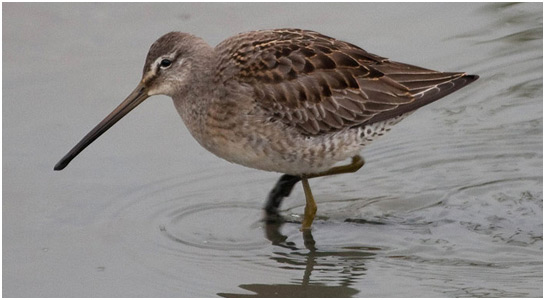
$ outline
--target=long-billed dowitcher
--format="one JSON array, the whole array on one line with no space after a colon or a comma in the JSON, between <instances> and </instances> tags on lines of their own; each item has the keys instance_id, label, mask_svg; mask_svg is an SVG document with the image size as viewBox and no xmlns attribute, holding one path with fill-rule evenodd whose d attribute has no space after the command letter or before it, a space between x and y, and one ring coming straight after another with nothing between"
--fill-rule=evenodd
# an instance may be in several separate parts
<instances>
[{"instance_id":1,"label":"long-billed dowitcher","mask_svg":"<svg viewBox=\"0 0 545 300\"><path fill-rule=\"evenodd\" d=\"M395 124L414 110L449 94L476 80L479 76L458 72L440 72L393 61L367 52L359 47L312 31L293 29L277 29L242 33L227 39L213 48L202 39L190 34L178 32L167 33L152 44L145 62L142 79L133 92L110 114L93 129L55 165L55 170L62 170L80 152L125 115L150 96L162 94L172 97L176 108L193 137L205 148L216 155L229 161L253 168L284 173L270 194L265 209L269 215L276 214L282 199L287 196L298 181L302 181L306 199L305 213L301 229L310 229L317 208L308 183L309 178L357 171L364 163L359 154L363 147L389 130ZM351 157L353 162L343 166L331 167Z\"/></svg>"}]
</instances>

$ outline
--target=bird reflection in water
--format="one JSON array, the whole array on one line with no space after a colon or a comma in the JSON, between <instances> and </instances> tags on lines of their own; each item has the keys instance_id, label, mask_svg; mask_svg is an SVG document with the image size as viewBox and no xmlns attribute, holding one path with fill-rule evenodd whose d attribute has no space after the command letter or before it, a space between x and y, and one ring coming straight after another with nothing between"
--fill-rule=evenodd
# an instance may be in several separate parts
<instances>
[{"instance_id":1,"label":"bird reflection in water","mask_svg":"<svg viewBox=\"0 0 545 300\"><path fill-rule=\"evenodd\" d=\"M280 268L295 271L304 269L302 279L293 279L287 284L270 284L252 283L239 285L239 287L252 293L251 294L235 293L217 293L218 296L230 298L235 297L291 297L295 298L312 297L351 297L361 292L351 286L357 281L361 280L366 273L365 263L374 257L381 248L360 246L334 248L330 247L319 248L310 230L302 230L304 248L299 248L294 241L289 241L287 236L279 232L284 222L271 221L265 223L265 237L275 245L288 251L274 251L270 258L277 262Z\"/></svg>"}]
</instances>

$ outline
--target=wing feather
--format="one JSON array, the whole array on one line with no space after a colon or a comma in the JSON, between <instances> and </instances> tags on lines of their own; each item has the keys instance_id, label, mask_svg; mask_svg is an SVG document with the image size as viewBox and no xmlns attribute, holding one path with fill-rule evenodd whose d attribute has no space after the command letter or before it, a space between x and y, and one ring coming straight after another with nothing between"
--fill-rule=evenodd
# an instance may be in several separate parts
<instances>
[{"instance_id":1,"label":"wing feather","mask_svg":"<svg viewBox=\"0 0 545 300\"><path fill-rule=\"evenodd\" d=\"M219 57L217 78L224 81L235 80L248 85L253 89L257 106L271 117L276 118L308 135L314 135L338 131L346 127L360 126L398 116L411 111L436 100L476 80L477 76L454 72L440 72L394 61L369 53L354 45L325 36L316 32L296 29L279 29L248 32L232 37L219 44L216 48Z\"/></svg>"}]
</instances>

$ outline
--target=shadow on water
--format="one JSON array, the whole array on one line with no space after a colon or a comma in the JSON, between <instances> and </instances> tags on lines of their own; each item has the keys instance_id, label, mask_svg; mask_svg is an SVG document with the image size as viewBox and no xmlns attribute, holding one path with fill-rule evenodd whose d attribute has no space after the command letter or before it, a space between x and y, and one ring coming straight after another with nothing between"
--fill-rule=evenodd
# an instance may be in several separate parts
<instances>
[{"instance_id":1,"label":"shadow on water","mask_svg":"<svg viewBox=\"0 0 545 300\"><path fill-rule=\"evenodd\" d=\"M377 254L380 248L372 247L343 247L339 250L319 249L310 229L302 231L304 248L298 247L295 242L289 241L287 236L280 232L283 222L266 222L264 227L265 237L274 245L288 250L288 252L277 251L269 258L277 263L278 267L284 269L299 269L304 268L303 278L293 278L291 284L271 284L251 283L238 286L254 294L217 293L218 296L229 298L242 297L288 297L292 298L327 297L352 297L361 291L352 287L355 282L360 280L365 276L367 269L364 265Z\"/></svg>"}]
</instances>

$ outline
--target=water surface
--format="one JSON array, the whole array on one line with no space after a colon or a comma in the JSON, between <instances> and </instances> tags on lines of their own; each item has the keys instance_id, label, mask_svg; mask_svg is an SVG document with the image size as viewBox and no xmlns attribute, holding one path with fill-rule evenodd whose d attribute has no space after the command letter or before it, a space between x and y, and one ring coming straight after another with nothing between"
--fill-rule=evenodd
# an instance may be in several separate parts
<instances>
[{"instance_id":1,"label":"water surface","mask_svg":"<svg viewBox=\"0 0 545 300\"><path fill-rule=\"evenodd\" d=\"M3 16L3 295L9 297L164 297L283 297L414 297L542 297L543 167L542 4L365 4L221 4L94 4L4 3ZM223 161L204 150L192 139L167 97L155 97L140 106L89 147L62 172L53 172L53 166L75 143L119 103L137 84L149 45L162 34L174 30L192 32L214 45L229 36L250 29L293 27L312 29L354 43L375 54L437 70L464 71L482 76L477 82L413 114L362 152L367 164L357 173L314 179L310 182L320 210L311 234L298 231L305 198L299 185L281 208L288 222L276 226L263 223L261 206L279 175L249 169Z\"/></svg>"}]
</instances>

